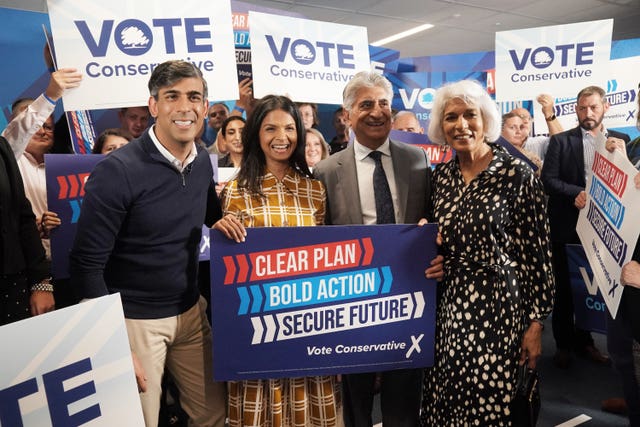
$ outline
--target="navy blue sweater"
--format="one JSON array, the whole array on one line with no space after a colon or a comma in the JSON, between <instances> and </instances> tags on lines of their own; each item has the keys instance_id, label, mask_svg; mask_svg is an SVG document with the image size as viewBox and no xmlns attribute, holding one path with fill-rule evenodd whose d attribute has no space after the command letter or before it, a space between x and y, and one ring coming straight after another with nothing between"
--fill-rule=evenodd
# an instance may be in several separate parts
<instances>
[{"instance_id":1,"label":"navy blue sweater","mask_svg":"<svg viewBox=\"0 0 640 427\"><path fill-rule=\"evenodd\" d=\"M147 131L141 137L109 155L95 167L87 182L76 236L71 256L71 281L83 298L93 298L120 291L126 318L148 319L170 317L185 312L197 302L199 296L197 284L198 249L203 223L211 224L214 218L204 221L208 203L219 218L220 207L214 189L210 158L204 150L200 150L195 160L181 173L166 160L154 145Z\"/></svg>"}]
</instances>

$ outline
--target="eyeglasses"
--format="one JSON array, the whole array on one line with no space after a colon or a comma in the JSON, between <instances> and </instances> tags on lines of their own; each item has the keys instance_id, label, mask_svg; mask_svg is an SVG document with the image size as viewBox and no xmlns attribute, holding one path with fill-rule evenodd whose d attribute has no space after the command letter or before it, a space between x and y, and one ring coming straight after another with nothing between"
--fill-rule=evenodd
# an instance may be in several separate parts
<instances>
[{"instance_id":1,"label":"eyeglasses","mask_svg":"<svg viewBox=\"0 0 640 427\"><path fill-rule=\"evenodd\" d=\"M54 127L46 123L45 123L41 126L40 130L44 132L45 133L53 134L54 130Z\"/></svg>"}]
</instances>

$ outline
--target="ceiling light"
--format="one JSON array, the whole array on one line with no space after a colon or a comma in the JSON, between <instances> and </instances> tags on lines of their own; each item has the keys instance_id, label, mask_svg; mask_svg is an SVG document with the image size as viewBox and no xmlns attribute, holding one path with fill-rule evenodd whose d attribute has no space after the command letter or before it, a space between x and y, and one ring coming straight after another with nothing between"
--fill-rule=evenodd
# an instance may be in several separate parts
<instances>
[{"instance_id":1,"label":"ceiling light","mask_svg":"<svg viewBox=\"0 0 640 427\"><path fill-rule=\"evenodd\" d=\"M369 43L373 46L379 46L387 44L401 39L407 37L434 27L434 25L430 24L424 24L408 30L407 30L371 43Z\"/></svg>"}]
</instances>

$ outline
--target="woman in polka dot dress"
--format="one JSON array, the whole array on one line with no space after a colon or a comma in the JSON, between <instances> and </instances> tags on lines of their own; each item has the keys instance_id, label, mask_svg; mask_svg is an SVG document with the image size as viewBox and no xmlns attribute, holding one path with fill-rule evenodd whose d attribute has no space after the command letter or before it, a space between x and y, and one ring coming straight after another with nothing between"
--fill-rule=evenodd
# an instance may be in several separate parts
<instances>
[{"instance_id":1,"label":"woman in polka dot dress","mask_svg":"<svg viewBox=\"0 0 640 427\"><path fill-rule=\"evenodd\" d=\"M480 85L471 81L461 81L443 87L437 91L428 136L435 142L446 143L456 151L456 158L436 168L434 179L433 212L443 239L442 249L445 257L445 278L439 285L434 366L425 371L421 421L424 426L510 426L510 402L515 393L517 363L527 363L534 368L541 351L542 322L552 309L554 283L551 268L548 224L542 185L528 165L510 155L500 146L486 142L495 140L500 132L500 118L494 103Z\"/></svg>"}]
</instances>

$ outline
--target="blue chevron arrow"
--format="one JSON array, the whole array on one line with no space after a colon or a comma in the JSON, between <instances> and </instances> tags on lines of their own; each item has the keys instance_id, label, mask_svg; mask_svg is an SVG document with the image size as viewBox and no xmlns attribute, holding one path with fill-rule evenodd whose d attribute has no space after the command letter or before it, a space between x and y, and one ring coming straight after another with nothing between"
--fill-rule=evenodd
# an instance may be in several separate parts
<instances>
[{"instance_id":1,"label":"blue chevron arrow","mask_svg":"<svg viewBox=\"0 0 640 427\"><path fill-rule=\"evenodd\" d=\"M82 199L76 199L68 201L72 210L72 214L71 223L73 224L77 223L81 211L81 207Z\"/></svg>"},{"instance_id":2,"label":"blue chevron arrow","mask_svg":"<svg viewBox=\"0 0 640 427\"><path fill-rule=\"evenodd\" d=\"M240 298L240 304L238 310L238 315L242 315L247 314L249 305L250 299L248 291L246 287L240 287L236 289Z\"/></svg>"},{"instance_id":3,"label":"blue chevron arrow","mask_svg":"<svg viewBox=\"0 0 640 427\"><path fill-rule=\"evenodd\" d=\"M381 293L385 294L390 292L392 283L393 282L393 278L391 270L389 266L383 266L385 267L381 267L383 279L383 284L382 288Z\"/></svg>"},{"instance_id":4,"label":"blue chevron arrow","mask_svg":"<svg viewBox=\"0 0 640 427\"><path fill-rule=\"evenodd\" d=\"M263 297L261 291L260 286L256 285L253 285L250 287L253 298L253 302L251 310L251 313L259 313L261 309Z\"/></svg>"}]
</instances>

